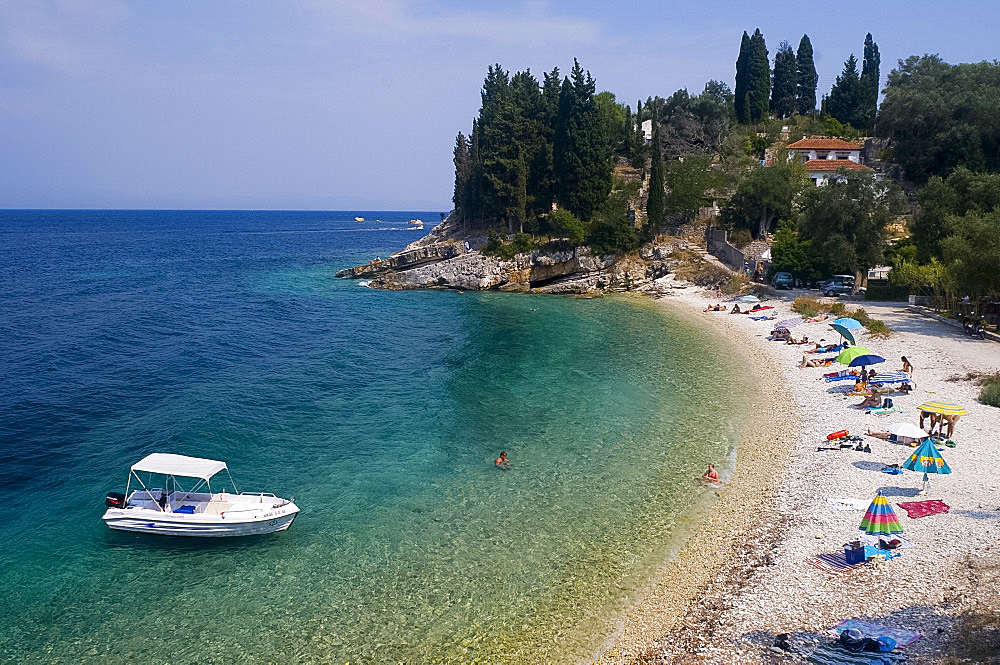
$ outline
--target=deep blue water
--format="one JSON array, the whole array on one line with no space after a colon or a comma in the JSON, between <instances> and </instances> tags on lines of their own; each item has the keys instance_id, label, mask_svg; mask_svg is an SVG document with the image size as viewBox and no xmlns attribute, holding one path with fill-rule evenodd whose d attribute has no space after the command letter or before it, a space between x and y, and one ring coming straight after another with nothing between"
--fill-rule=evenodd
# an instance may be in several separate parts
<instances>
[{"instance_id":1,"label":"deep blue water","mask_svg":"<svg viewBox=\"0 0 1000 665\"><path fill-rule=\"evenodd\" d=\"M707 461L730 458L743 411L738 389L719 396L710 386L734 381L716 361L716 343L641 301L441 292L379 292L333 277L336 270L399 250L422 233L406 227L411 217L437 223L438 212L0 211L0 587L8 599L0 608L0 653L18 662L427 662L552 662L592 653L653 570L693 525L710 496L692 480ZM239 488L294 496L303 511L289 531L254 539L209 543L112 533L100 521L105 491L123 489L129 464L156 450L228 461ZM499 473L490 463L502 448L510 452L515 468Z\"/></svg>"}]
</instances>

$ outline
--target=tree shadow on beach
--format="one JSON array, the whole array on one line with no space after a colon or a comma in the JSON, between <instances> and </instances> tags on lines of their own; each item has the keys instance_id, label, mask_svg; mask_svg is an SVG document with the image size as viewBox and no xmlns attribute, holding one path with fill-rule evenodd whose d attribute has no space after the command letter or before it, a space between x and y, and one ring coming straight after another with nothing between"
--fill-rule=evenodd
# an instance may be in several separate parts
<instances>
[{"instance_id":1,"label":"tree shadow on beach","mask_svg":"<svg viewBox=\"0 0 1000 665\"><path fill-rule=\"evenodd\" d=\"M950 510L949 514L962 516L980 520L1000 520L1000 510L996 510L992 511L988 510L967 510L961 509L959 510Z\"/></svg>"},{"instance_id":2,"label":"tree shadow on beach","mask_svg":"<svg viewBox=\"0 0 1000 665\"><path fill-rule=\"evenodd\" d=\"M872 461L856 461L851 463L855 468L868 471L880 471L887 466L886 464Z\"/></svg>"}]
</instances>

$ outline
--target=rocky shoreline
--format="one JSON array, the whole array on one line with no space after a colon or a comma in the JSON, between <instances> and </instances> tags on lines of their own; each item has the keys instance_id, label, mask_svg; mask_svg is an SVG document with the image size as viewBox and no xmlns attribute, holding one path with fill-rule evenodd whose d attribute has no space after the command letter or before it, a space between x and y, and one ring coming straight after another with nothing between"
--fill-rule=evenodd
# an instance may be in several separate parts
<instances>
[{"instance_id":1,"label":"rocky shoreline","mask_svg":"<svg viewBox=\"0 0 1000 665\"><path fill-rule=\"evenodd\" d=\"M424 237L387 258L339 271L336 276L342 278L369 279L371 287L390 290L432 288L463 290L491 290L596 296L604 293L634 291L660 291L689 286L690 282L676 278L675 269L684 261L677 256L678 249L704 253L696 243L678 238L663 240L644 247L639 253L622 257L592 255L587 248L536 250L519 254L508 260L484 254L485 236L465 234L452 227L450 217ZM724 267L711 256L702 256L704 260Z\"/></svg>"}]
</instances>

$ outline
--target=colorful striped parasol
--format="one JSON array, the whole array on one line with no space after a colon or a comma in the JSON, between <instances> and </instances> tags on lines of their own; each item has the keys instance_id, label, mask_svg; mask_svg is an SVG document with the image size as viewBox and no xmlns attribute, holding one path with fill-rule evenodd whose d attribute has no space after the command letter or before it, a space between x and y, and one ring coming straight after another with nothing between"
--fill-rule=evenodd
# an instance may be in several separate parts
<instances>
[{"instance_id":1,"label":"colorful striped parasol","mask_svg":"<svg viewBox=\"0 0 1000 665\"><path fill-rule=\"evenodd\" d=\"M877 374L868 382L871 383L909 383L913 381L907 373L900 371L890 371Z\"/></svg>"},{"instance_id":2,"label":"colorful striped parasol","mask_svg":"<svg viewBox=\"0 0 1000 665\"><path fill-rule=\"evenodd\" d=\"M866 512L858 528L869 535L888 536L905 532L886 497L879 490Z\"/></svg>"},{"instance_id":3,"label":"colorful striped parasol","mask_svg":"<svg viewBox=\"0 0 1000 665\"><path fill-rule=\"evenodd\" d=\"M954 415L958 416L967 415L971 412L960 406L946 402L936 401L928 401L916 407L918 410L946 415Z\"/></svg>"},{"instance_id":4,"label":"colorful striped parasol","mask_svg":"<svg viewBox=\"0 0 1000 665\"><path fill-rule=\"evenodd\" d=\"M784 328L789 330L794 327L802 323L803 321L800 316L799 318L792 318L783 320L775 324L775 328Z\"/></svg>"},{"instance_id":5,"label":"colorful striped parasol","mask_svg":"<svg viewBox=\"0 0 1000 665\"><path fill-rule=\"evenodd\" d=\"M923 473L923 488L920 494L926 494L930 486L928 474L950 474L951 470L938 451L931 438L927 438L908 458L903 464L903 468Z\"/></svg>"}]
</instances>

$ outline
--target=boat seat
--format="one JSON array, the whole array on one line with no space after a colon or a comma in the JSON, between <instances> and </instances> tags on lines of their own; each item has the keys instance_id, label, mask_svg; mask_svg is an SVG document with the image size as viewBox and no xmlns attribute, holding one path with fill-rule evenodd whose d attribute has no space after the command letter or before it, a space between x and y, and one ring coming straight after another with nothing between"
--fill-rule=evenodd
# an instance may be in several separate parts
<instances>
[{"instance_id":1,"label":"boat seat","mask_svg":"<svg viewBox=\"0 0 1000 665\"><path fill-rule=\"evenodd\" d=\"M227 511L231 508L231 504L226 501L221 501L213 500L208 502L204 512L211 515L217 515L223 512Z\"/></svg>"}]
</instances>

